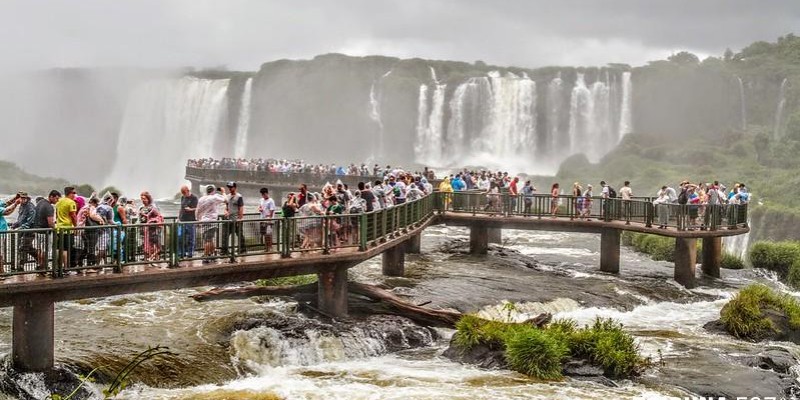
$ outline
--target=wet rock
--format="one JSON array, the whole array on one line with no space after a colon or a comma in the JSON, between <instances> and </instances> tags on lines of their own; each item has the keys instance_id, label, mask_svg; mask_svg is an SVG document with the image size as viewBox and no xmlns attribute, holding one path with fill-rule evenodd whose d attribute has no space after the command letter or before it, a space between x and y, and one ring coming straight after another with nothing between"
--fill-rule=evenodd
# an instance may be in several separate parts
<instances>
[{"instance_id":1,"label":"wet rock","mask_svg":"<svg viewBox=\"0 0 800 400\"><path fill-rule=\"evenodd\" d=\"M619 385L611 379L606 377L602 368L591 364L588 360L572 359L565 363L564 368L562 372L564 376L567 376L577 380L594 382L609 387L618 387Z\"/></svg>"},{"instance_id":2,"label":"wet rock","mask_svg":"<svg viewBox=\"0 0 800 400\"><path fill-rule=\"evenodd\" d=\"M742 363L748 366L758 368L765 370L770 370L782 374L790 374L790 368L793 366L798 364L798 359L793 356L787 349L781 348L770 348L754 355L741 359Z\"/></svg>"},{"instance_id":3,"label":"wet rock","mask_svg":"<svg viewBox=\"0 0 800 400\"><path fill-rule=\"evenodd\" d=\"M484 345L479 345L475 346L470 349L463 349L459 347L451 340L450 344L443 354L443 356L455 362L466 364L475 365L481 368L490 369L505 369L509 367L507 363L502 349L494 349Z\"/></svg>"},{"instance_id":4,"label":"wet rock","mask_svg":"<svg viewBox=\"0 0 800 400\"><path fill-rule=\"evenodd\" d=\"M22 400L41 400L53 394L58 394L65 396L71 393L81 384L80 377L71 371L59 366L48 373L22 373L11 368L5 361L4 366L0 374L0 392ZM86 400L98 397L89 387L83 385L70 400Z\"/></svg>"},{"instance_id":5,"label":"wet rock","mask_svg":"<svg viewBox=\"0 0 800 400\"><path fill-rule=\"evenodd\" d=\"M712 350L703 350L695 349L691 355L686 357L665 359L663 364L654 374L640 379L643 383L658 384L665 384L680 387L700 396L719 398L756 397L763 398L773 396L778 398L791 394L796 388L796 382L791 375L754 367L749 364L754 360L760 360L760 356L756 354L737 357L730 357ZM775 361L784 360L782 354L779 358L778 353L774 353Z\"/></svg>"},{"instance_id":6,"label":"wet rock","mask_svg":"<svg viewBox=\"0 0 800 400\"><path fill-rule=\"evenodd\" d=\"M800 329L795 329L790 326L788 316L783 312L767 308L762 308L761 311L764 316L770 320L775 328L773 331L767 331L758 341L780 341L791 342L796 344L800 344ZM709 331L715 333L729 335L729 333L719 319L705 324L704 328Z\"/></svg>"}]
</instances>

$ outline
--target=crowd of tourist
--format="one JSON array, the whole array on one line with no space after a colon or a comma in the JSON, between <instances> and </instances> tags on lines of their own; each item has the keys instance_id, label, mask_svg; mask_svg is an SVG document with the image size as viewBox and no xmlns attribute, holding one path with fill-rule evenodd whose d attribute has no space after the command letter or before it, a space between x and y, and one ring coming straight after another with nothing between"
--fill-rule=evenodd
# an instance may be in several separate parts
<instances>
[{"instance_id":1,"label":"crowd of tourist","mask_svg":"<svg viewBox=\"0 0 800 400\"><path fill-rule=\"evenodd\" d=\"M313 165L287 160L200 159L189 161L189 165L199 168L237 168L289 172L332 173L342 175L372 174L381 178L363 180L352 188L340 181L325 186L318 192L312 192L304 183L283 199L273 199L267 187L261 189L258 210L260 219L244 220L245 201L235 182L228 182L224 188L211 185L200 189L202 196L198 198L187 186L182 187L177 229L178 255L181 259L201 259L207 264L214 257L228 255L234 246L237 254L245 254L253 245L247 238L259 237L258 244L268 252L272 252L277 218L291 218L292 238L296 249L319 249L325 240L332 249L343 244L354 244L355 219L347 216L389 208L418 199L434 192L432 172L410 173L389 166L368 171L365 165L344 167L329 165ZM116 193L93 194L87 198L78 195L74 187L65 187L63 193L53 189L46 198L31 199L25 191L0 202L0 273L7 273L4 254L9 248L3 231L20 230L18 251L23 263L33 260L39 269L45 269L49 255L48 246L54 245L63 251L57 259L64 268L79 265L102 267L113 253L125 260L158 261L164 259L165 231L163 214L148 191L139 194L139 204ZM532 182L501 171L472 171L465 169L442 178L436 189L443 193L470 192L481 196L480 207L489 213L514 212L531 213L537 189ZM708 206L749 203L750 195L746 186L739 182L729 190L718 182L697 184L684 181L675 189L665 184L653 199L660 229L666 229L675 205L687 205L690 229L705 229L715 217ZM623 208L614 211L623 217L629 213L633 193L628 180L617 190L602 180L597 198L591 184L574 183L569 194L556 182L549 189L549 212L554 218L559 215L565 200L570 201L570 212L580 219L591 219L594 201L619 197ZM443 196L444 210L451 209L453 196ZM45 232L51 228L55 233L55 243L49 243ZM17 212L14 224L8 224L5 217ZM318 216L329 216L326 228ZM115 226L127 226L116 230L107 229ZM138 223L139 229L126 228ZM83 227L99 227L92 229L73 229Z\"/></svg>"},{"instance_id":2,"label":"crowd of tourist","mask_svg":"<svg viewBox=\"0 0 800 400\"><path fill-rule=\"evenodd\" d=\"M280 173L298 173L322 175L377 177L381 178L406 172L400 167L392 167L391 165L381 166L377 164L370 166L365 163L344 165L334 164L311 164L301 160L286 160L255 158L251 159L239 158L224 158L220 159L208 158L189 159L186 166L195 168L208 169L250 171ZM432 172L426 168L424 171L416 173L424 176L429 179L433 179Z\"/></svg>"}]
</instances>

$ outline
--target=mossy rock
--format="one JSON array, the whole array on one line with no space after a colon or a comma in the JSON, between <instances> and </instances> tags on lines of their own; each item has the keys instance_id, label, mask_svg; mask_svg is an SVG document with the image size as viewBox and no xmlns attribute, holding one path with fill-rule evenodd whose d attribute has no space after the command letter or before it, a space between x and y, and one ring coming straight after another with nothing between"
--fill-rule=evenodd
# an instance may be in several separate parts
<instances>
[{"instance_id":1,"label":"mossy rock","mask_svg":"<svg viewBox=\"0 0 800 400\"><path fill-rule=\"evenodd\" d=\"M777 293L765 285L759 284L753 284L743 289L729 302L722 308L720 322L725 331L738 338L748 340L759 341L764 340L789 341L800 344L800 304L791 296Z\"/></svg>"}]
</instances>

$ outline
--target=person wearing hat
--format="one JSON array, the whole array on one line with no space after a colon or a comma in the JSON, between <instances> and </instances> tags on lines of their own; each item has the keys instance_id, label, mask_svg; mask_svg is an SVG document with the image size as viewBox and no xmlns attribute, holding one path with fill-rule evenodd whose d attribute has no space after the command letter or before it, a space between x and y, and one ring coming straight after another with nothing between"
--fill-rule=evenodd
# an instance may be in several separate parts
<instances>
[{"instance_id":1,"label":"person wearing hat","mask_svg":"<svg viewBox=\"0 0 800 400\"><path fill-rule=\"evenodd\" d=\"M6 272L4 266L4 258L3 249L6 248L6 233L9 229L9 226L5 218L5 216L9 215L15 211L20 202L19 198L19 194L18 194L6 200L0 200L0 274L4 274ZM2 276L0 280L4 279Z\"/></svg>"},{"instance_id":2,"label":"person wearing hat","mask_svg":"<svg viewBox=\"0 0 800 400\"><path fill-rule=\"evenodd\" d=\"M243 197L238 191L237 183L232 181L226 184L229 193L227 197L226 204L227 208L225 214L226 218L231 222L223 226L222 247L222 254L225 255L229 253L229 240L231 245L233 242L231 237L235 235L238 240L238 254L242 254L246 252L245 239L243 233L243 228L242 221L244 214L244 202Z\"/></svg>"}]
</instances>

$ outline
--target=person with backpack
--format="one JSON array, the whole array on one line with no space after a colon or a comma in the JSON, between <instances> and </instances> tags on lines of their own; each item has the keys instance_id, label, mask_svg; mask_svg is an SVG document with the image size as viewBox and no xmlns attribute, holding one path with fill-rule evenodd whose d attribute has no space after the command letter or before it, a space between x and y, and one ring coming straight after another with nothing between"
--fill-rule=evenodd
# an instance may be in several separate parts
<instances>
[{"instance_id":1,"label":"person with backpack","mask_svg":"<svg viewBox=\"0 0 800 400\"><path fill-rule=\"evenodd\" d=\"M606 218L606 215L613 215L612 204L614 202L609 199L616 199L617 193L613 188L604 181L601 181L600 184L602 188L601 191L602 202L601 205L601 217L602 219Z\"/></svg>"}]
</instances>

